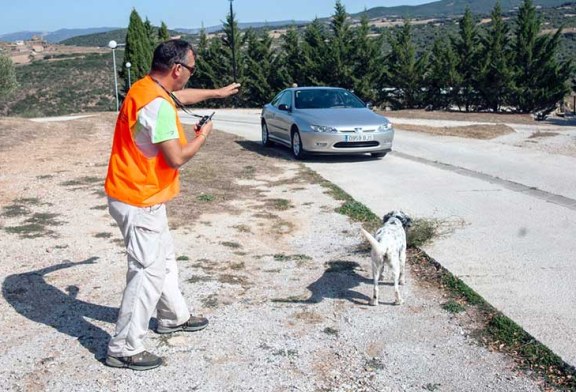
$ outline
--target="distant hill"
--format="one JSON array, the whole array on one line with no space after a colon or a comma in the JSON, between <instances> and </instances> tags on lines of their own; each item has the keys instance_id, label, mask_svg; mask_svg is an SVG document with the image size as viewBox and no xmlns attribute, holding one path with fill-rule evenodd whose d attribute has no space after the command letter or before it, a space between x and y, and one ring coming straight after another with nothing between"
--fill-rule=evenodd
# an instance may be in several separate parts
<instances>
[{"instance_id":1,"label":"distant hill","mask_svg":"<svg viewBox=\"0 0 576 392\"><path fill-rule=\"evenodd\" d=\"M238 27L241 29L255 28L256 29L267 27L273 28L287 26L295 24L296 25L308 24L310 21L296 20L282 20L284 21L262 22L256 22L238 23ZM190 29L184 28L176 28L175 31L187 34L198 34L202 28L194 28ZM213 33L219 31L223 29L223 25L217 25L213 26L207 27L204 28L207 33Z\"/></svg>"},{"instance_id":2,"label":"distant hill","mask_svg":"<svg viewBox=\"0 0 576 392\"><path fill-rule=\"evenodd\" d=\"M415 6L375 7L362 12L349 15L352 17L358 18L365 14L370 19L387 17L416 18L431 18L452 17L462 15L468 7L473 14L488 15L494 7L497 0L442 0ZM534 0L534 5L544 8L548 8L557 7L571 2L567 0ZM523 0L500 0L500 5L504 13L518 7L523 3Z\"/></svg>"},{"instance_id":3,"label":"distant hill","mask_svg":"<svg viewBox=\"0 0 576 392\"><path fill-rule=\"evenodd\" d=\"M446 18L457 17L463 14L467 7L476 15L488 15L492 10L497 0L442 0L414 6L376 7L349 16L356 18L366 15L368 19L387 18ZM28 40L37 35L42 36L47 42L83 46L105 46L111 39L122 43L125 39L126 29L106 27L98 28L74 29L62 29L52 32L19 32L0 35L0 41ZM282 20L284 21L239 23L239 29L256 28L273 28L287 26L294 24L299 25L306 25L309 21ZM546 8L558 7L565 4L576 4L576 1L562 0L534 0L534 4L539 7ZM504 13L511 11L521 5L524 0L499 0ZM181 34L192 35L198 34L202 28L177 28L172 30L173 35ZM222 25L205 27L206 33L212 33L222 30ZM327 21L330 17L321 18Z\"/></svg>"},{"instance_id":4,"label":"distant hill","mask_svg":"<svg viewBox=\"0 0 576 392\"><path fill-rule=\"evenodd\" d=\"M99 28L71 29L62 29L52 32L30 32L28 31L12 33L0 35L0 41L12 42L20 40L29 40L34 36L41 36L46 42L53 43L59 43L67 39L74 37L88 35L116 30L119 28L107 27L101 27Z\"/></svg>"}]
</instances>

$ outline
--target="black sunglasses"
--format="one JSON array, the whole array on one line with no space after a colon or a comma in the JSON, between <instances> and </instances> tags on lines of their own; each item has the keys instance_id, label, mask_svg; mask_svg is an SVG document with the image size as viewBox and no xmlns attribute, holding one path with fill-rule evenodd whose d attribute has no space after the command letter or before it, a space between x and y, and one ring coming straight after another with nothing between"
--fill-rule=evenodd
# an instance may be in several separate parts
<instances>
[{"instance_id":1,"label":"black sunglasses","mask_svg":"<svg viewBox=\"0 0 576 392\"><path fill-rule=\"evenodd\" d=\"M195 65L191 67L185 64L180 62L176 62L175 64L178 64L182 66L187 69L190 73L192 75L194 74L196 70L196 66Z\"/></svg>"}]
</instances>

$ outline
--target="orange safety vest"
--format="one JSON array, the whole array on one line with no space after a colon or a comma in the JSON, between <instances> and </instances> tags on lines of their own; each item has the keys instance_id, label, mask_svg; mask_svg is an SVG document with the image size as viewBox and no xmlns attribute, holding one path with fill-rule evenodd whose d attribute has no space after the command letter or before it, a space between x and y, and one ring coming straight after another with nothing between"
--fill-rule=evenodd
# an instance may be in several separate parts
<instances>
[{"instance_id":1,"label":"orange safety vest","mask_svg":"<svg viewBox=\"0 0 576 392\"><path fill-rule=\"evenodd\" d=\"M158 97L165 98L177 110L170 96L148 75L132 85L124 101L117 119L105 186L105 190L108 196L128 204L140 207L145 207L165 202L176 196L179 192L178 170L169 166L160 150L155 157L149 158L142 154L135 143L133 131L136 123L139 110ZM176 120L180 144L185 145L187 140L178 116Z\"/></svg>"}]
</instances>

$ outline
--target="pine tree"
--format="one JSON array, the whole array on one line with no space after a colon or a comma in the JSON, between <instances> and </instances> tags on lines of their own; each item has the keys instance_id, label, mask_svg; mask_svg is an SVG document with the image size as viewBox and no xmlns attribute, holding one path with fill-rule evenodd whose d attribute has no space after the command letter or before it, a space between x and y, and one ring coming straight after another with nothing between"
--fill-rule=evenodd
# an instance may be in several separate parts
<instances>
[{"instance_id":1,"label":"pine tree","mask_svg":"<svg viewBox=\"0 0 576 392\"><path fill-rule=\"evenodd\" d=\"M417 58L415 45L413 42L412 31L410 21L406 19L401 27L395 29L395 33L390 37L389 42L391 46L391 51L387 56L387 61L388 69L384 72L383 81L383 86L392 90L386 90L385 96L394 108L416 108L422 106L423 102L423 92L422 92L424 76L428 61L427 54Z\"/></svg>"},{"instance_id":2,"label":"pine tree","mask_svg":"<svg viewBox=\"0 0 576 392\"><path fill-rule=\"evenodd\" d=\"M430 60L425 85L427 85L425 103L433 109L440 109L447 110L457 100L457 90L455 86L461 86L461 77L457 70L458 59L448 38L444 36L442 36L435 39L430 55Z\"/></svg>"},{"instance_id":3,"label":"pine tree","mask_svg":"<svg viewBox=\"0 0 576 392\"><path fill-rule=\"evenodd\" d=\"M322 24L317 18L313 22L306 26L302 43L302 68L304 79L304 84L312 86L326 84L325 65L327 54L330 49L326 43L327 37Z\"/></svg>"},{"instance_id":4,"label":"pine tree","mask_svg":"<svg viewBox=\"0 0 576 392\"><path fill-rule=\"evenodd\" d=\"M272 50L272 39L266 34L257 34L252 30L248 30L245 35L246 37L246 53L244 54L243 73L245 76L245 88L243 88L243 104L249 107L258 107L272 100L275 94L282 88L286 86L286 81L287 75L281 75L282 67L279 66L280 58Z\"/></svg>"},{"instance_id":5,"label":"pine tree","mask_svg":"<svg viewBox=\"0 0 576 392\"><path fill-rule=\"evenodd\" d=\"M19 86L16 76L14 66L11 59L7 56L0 54L0 98L5 98L11 95Z\"/></svg>"},{"instance_id":6,"label":"pine tree","mask_svg":"<svg viewBox=\"0 0 576 392\"><path fill-rule=\"evenodd\" d=\"M149 36L143 22L135 9L133 9L130 16L130 20L126 36L125 52L124 57L124 63L122 67L121 77L123 77L125 82L125 86L128 86L128 76L125 65L126 61L131 63L131 81L133 82L143 77L149 72L151 65L153 52L151 48Z\"/></svg>"},{"instance_id":7,"label":"pine tree","mask_svg":"<svg viewBox=\"0 0 576 392\"><path fill-rule=\"evenodd\" d=\"M514 64L515 84L512 102L520 112L524 113L541 111L549 112L570 92L569 79L573 71L573 66L570 61L558 61L558 55L562 28L558 29L554 35L540 35L541 21L537 14L532 0L525 0L519 9L516 24L514 48Z\"/></svg>"},{"instance_id":8,"label":"pine tree","mask_svg":"<svg viewBox=\"0 0 576 392\"><path fill-rule=\"evenodd\" d=\"M230 66L228 74L224 78L223 83L227 84L235 81L243 84L242 66L241 68L242 60L242 53L241 49L244 42L243 36L239 30L235 14L231 12L227 16L226 20L223 25L224 35L222 38L223 45L228 49L229 54L227 60L227 62Z\"/></svg>"},{"instance_id":9,"label":"pine tree","mask_svg":"<svg viewBox=\"0 0 576 392\"><path fill-rule=\"evenodd\" d=\"M150 47L151 53L155 49L157 42L157 40L158 36L154 28L148 18L145 19L144 25L146 33Z\"/></svg>"},{"instance_id":10,"label":"pine tree","mask_svg":"<svg viewBox=\"0 0 576 392\"><path fill-rule=\"evenodd\" d=\"M502 104L508 101L511 93L513 82L513 75L511 67L511 52L508 45L508 28L503 19L500 4L497 2L491 14L491 24L484 39L484 43L482 53L480 57L480 68L478 84L480 99L485 106L494 112L498 112Z\"/></svg>"},{"instance_id":11,"label":"pine tree","mask_svg":"<svg viewBox=\"0 0 576 392\"><path fill-rule=\"evenodd\" d=\"M352 50L350 54L353 64L352 79L353 83L352 88L359 97L367 102L379 104L378 84L381 79L384 72L384 59L382 51L384 35L382 34L375 39L369 38L370 28L367 16L363 15L361 19L360 26L353 32L351 44Z\"/></svg>"},{"instance_id":12,"label":"pine tree","mask_svg":"<svg viewBox=\"0 0 576 392\"><path fill-rule=\"evenodd\" d=\"M324 77L323 81L328 85L342 87L350 89L353 88L353 64L350 53L351 51L351 41L352 33L350 28L350 24L347 20L348 16L345 9L340 0L336 0L335 10L330 23L330 33L327 44L329 50L324 54L327 56L324 61L323 71Z\"/></svg>"},{"instance_id":13,"label":"pine tree","mask_svg":"<svg viewBox=\"0 0 576 392\"><path fill-rule=\"evenodd\" d=\"M459 37L453 40L453 44L459 60L457 70L461 78L461 84L455 87L458 94L457 104L468 112L478 104L477 93L477 76L479 72L479 68L478 64L479 60L480 46L478 30L475 25L471 11L467 8L463 17L459 23Z\"/></svg>"},{"instance_id":14,"label":"pine tree","mask_svg":"<svg viewBox=\"0 0 576 392\"><path fill-rule=\"evenodd\" d=\"M158 31L158 40L159 42L163 42L168 40L170 39L170 35L168 31L167 25L163 22L161 22L161 25Z\"/></svg>"},{"instance_id":15,"label":"pine tree","mask_svg":"<svg viewBox=\"0 0 576 392\"><path fill-rule=\"evenodd\" d=\"M303 66L301 61L302 57L302 50L298 33L295 26L291 26L281 37L280 56L280 67L284 70L288 84L291 84L295 83L299 85L304 84L305 76L304 78Z\"/></svg>"}]
</instances>

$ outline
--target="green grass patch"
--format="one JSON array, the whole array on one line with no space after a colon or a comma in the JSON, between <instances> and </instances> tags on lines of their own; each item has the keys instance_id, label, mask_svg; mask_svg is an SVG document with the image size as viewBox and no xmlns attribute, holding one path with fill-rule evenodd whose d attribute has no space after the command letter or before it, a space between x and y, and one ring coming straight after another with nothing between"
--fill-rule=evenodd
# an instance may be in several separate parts
<instances>
[{"instance_id":1,"label":"green grass patch","mask_svg":"<svg viewBox=\"0 0 576 392\"><path fill-rule=\"evenodd\" d=\"M97 233L93 236L96 238L110 238L112 237L112 233L104 232L99 232L101 233Z\"/></svg>"},{"instance_id":2,"label":"green grass patch","mask_svg":"<svg viewBox=\"0 0 576 392\"><path fill-rule=\"evenodd\" d=\"M442 308L450 313L460 313L464 311L465 307L461 304L458 302L454 300L449 300L449 301L441 305Z\"/></svg>"},{"instance_id":3,"label":"green grass patch","mask_svg":"<svg viewBox=\"0 0 576 392\"><path fill-rule=\"evenodd\" d=\"M337 329L331 327L327 327L322 331L326 334L329 335L338 336L339 332Z\"/></svg>"},{"instance_id":4,"label":"green grass patch","mask_svg":"<svg viewBox=\"0 0 576 392\"><path fill-rule=\"evenodd\" d=\"M40 199L36 198L21 198L14 200L14 201L19 204L32 205L37 206L41 204L41 203Z\"/></svg>"},{"instance_id":5,"label":"green grass patch","mask_svg":"<svg viewBox=\"0 0 576 392\"><path fill-rule=\"evenodd\" d=\"M179 256L175 259L178 261L187 261L191 259L187 256L183 255L181 256Z\"/></svg>"},{"instance_id":6,"label":"green grass patch","mask_svg":"<svg viewBox=\"0 0 576 392\"><path fill-rule=\"evenodd\" d=\"M23 238L28 238L28 239L54 235L54 232L46 229L44 225L37 223L31 223L18 226L5 227L5 232L12 234L16 234Z\"/></svg>"},{"instance_id":7,"label":"green grass patch","mask_svg":"<svg viewBox=\"0 0 576 392\"><path fill-rule=\"evenodd\" d=\"M435 238L439 235L439 223L437 220L417 219L413 219L412 225L408 231L407 236L407 243L408 247L421 247L431 242Z\"/></svg>"},{"instance_id":8,"label":"green grass patch","mask_svg":"<svg viewBox=\"0 0 576 392\"><path fill-rule=\"evenodd\" d=\"M31 217L25 220L25 223L34 224L38 224L44 226L53 226L62 225L62 222L56 219L60 214L48 213L34 213Z\"/></svg>"},{"instance_id":9,"label":"green grass patch","mask_svg":"<svg viewBox=\"0 0 576 392\"><path fill-rule=\"evenodd\" d=\"M236 249L242 248L242 245L236 242L225 241L220 243L222 245L229 248Z\"/></svg>"},{"instance_id":10,"label":"green grass patch","mask_svg":"<svg viewBox=\"0 0 576 392\"><path fill-rule=\"evenodd\" d=\"M481 305L486 304L482 297L475 292L461 280L451 274L448 273L443 276L442 280L442 284L454 295L463 297L469 305Z\"/></svg>"},{"instance_id":11,"label":"green grass patch","mask_svg":"<svg viewBox=\"0 0 576 392\"><path fill-rule=\"evenodd\" d=\"M1 214L3 217L10 218L28 215L32 212L25 206L20 204L11 204L13 205L9 205L2 208L2 214Z\"/></svg>"},{"instance_id":12,"label":"green grass patch","mask_svg":"<svg viewBox=\"0 0 576 392\"><path fill-rule=\"evenodd\" d=\"M86 176L79 178L62 182L60 185L65 186L74 186L91 185L96 183L100 183L102 180L100 177Z\"/></svg>"},{"instance_id":13,"label":"green grass patch","mask_svg":"<svg viewBox=\"0 0 576 392\"><path fill-rule=\"evenodd\" d=\"M219 306L218 298L217 294L212 294L202 299L201 302L204 308L215 308Z\"/></svg>"},{"instance_id":14,"label":"green grass patch","mask_svg":"<svg viewBox=\"0 0 576 392\"><path fill-rule=\"evenodd\" d=\"M340 207L336 209L336 212L340 213L347 216L351 219L356 222L379 222L380 220L372 211L361 203L353 200L351 201L347 201Z\"/></svg>"},{"instance_id":15,"label":"green grass patch","mask_svg":"<svg viewBox=\"0 0 576 392\"><path fill-rule=\"evenodd\" d=\"M242 225L237 225L233 226L233 228L242 233L251 233L251 230L249 226L248 225L240 224Z\"/></svg>"},{"instance_id":16,"label":"green grass patch","mask_svg":"<svg viewBox=\"0 0 576 392\"><path fill-rule=\"evenodd\" d=\"M214 201L216 197L214 195L208 194L200 194L202 195L197 196L197 200L203 202L209 202Z\"/></svg>"},{"instance_id":17,"label":"green grass patch","mask_svg":"<svg viewBox=\"0 0 576 392\"><path fill-rule=\"evenodd\" d=\"M193 283L191 284L202 282L207 282L212 281L215 279L213 277L209 276L194 275L187 279L188 284L189 283Z\"/></svg>"},{"instance_id":18,"label":"green grass patch","mask_svg":"<svg viewBox=\"0 0 576 392\"><path fill-rule=\"evenodd\" d=\"M266 202L267 207L268 206L276 210L287 210L294 207L293 206L288 199L271 199Z\"/></svg>"}]
</instances>

